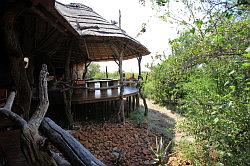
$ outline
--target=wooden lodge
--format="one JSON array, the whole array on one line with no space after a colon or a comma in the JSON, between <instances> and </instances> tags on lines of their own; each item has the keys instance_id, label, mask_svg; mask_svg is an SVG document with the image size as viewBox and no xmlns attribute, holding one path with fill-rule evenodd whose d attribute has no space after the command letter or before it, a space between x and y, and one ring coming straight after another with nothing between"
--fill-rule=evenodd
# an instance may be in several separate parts
<instances>
[{"instance_id":1,"label":"wooden lodge","mask_svg":"<svg viewBox=\"0 0 250 166\"><path fill-rule=\"evenodd\" d=\"M89 116L105 118L103 115L112 111L117 112L119 109L119 104L121 89L118 85L123 84L117 80L106 79L88 81L80 79L83 77L79 73L79 65L85 67L84 71L80 72L84 75L87 70L87 66L92 62L101 61L116 61L119 66L122 67L122 60L125 60L133 58L138 58L139 62L141 60L141 56L149 54L149 50L140 43L128 35L119 27L114 24L110 23L90 8L82 4L75 3L66 5L58 2L56 2L55 7L80 36L80 45L83 51L81 52L88 58L81 64L73 65L71 69L72 78L77 78L77 80L73 80L74 86L71 101L71 108L74 115L74 119L76 120L89 118ZM125 87L123 94L126 99L125 106L125 110L134 110L138 102L134 102L138 97L139 89L135 87ZM59 102L63 101L62 97ZM88 113L88 117L84 116ZM103 109L97 109L99 108L105 108Z\"/></svg>"},{"instance_id":2,"label":"wooden lodge","mask_svg":"<svg viewBox=\"0 0 250 166\"><path fill-rule=\"evenodd\" d=\"M134 110L138 105L138 99L140 91L140 87L136 86L124 86L124 81L122 78L122 61L126 59L137 58L140 72L140 67L141 57L150 53L142 44L126 34L126 32L114 24L110 23L90 8L81 4L71 4L67 5L51 0L2 0L0 6L0 18L1 22L0 33L0 47L1 51L0 72L0 165L49 165L56 162L60 166L54 156L53 162L47 159L52 157L43 151L45 150L40 148L40 127L45 137L49 140L61 151L67 160L64 164L79 165L105 165L99 161L89 152L84 147L80 147L80 152L73 152L72 148L81 146L69 134L48 119L44 118L45 115L50 117L57 122L66 122L67 126L72 127L74 120L85 120L96 110L96 116L103 117L110 111L116 112L121 120L124 115L124 110ZM116 62L119 66L120 80L105 79L99 80L85 80L79 75L86 74L87 68L90 63L94 61L112 61ZM71 146L66 151L63 142L53 142L54 137L60 137L53 135L51 127L65 139L56 139L57 141L64 140Z\"/></svg>"}]
</instances>

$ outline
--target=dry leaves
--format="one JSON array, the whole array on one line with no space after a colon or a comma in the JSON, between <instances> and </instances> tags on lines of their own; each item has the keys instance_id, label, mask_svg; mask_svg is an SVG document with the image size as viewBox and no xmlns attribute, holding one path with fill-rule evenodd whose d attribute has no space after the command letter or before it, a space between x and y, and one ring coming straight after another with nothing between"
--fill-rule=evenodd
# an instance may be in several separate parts
<instances>
[{"instance_id":1,"label":"dry leaves","mask_svg":"<svg viewBox=\"0 0 250 166\"><path fill-rule=\"evenodd\" d=\"M147 131L147 127L139 128L128 122L123 125L109 122L104 123L86 123L79 126L79 129L73 132L75 137L88 149L92 152L95 156L106 164L111 166L116 164L133 166L142 165L149 165L150 161L154 157L150 150L150 146L154 147L155 139L155 135Z\"/></svg>"}]
</instances>

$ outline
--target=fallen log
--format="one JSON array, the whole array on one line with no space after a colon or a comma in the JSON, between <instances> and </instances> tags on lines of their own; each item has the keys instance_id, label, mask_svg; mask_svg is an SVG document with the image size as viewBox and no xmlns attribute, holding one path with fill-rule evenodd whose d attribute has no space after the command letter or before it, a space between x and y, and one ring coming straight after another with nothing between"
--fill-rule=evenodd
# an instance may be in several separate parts
<instances>
[{"instance_id":1,"label":"fallen log","mask_svg":"<svg viewBox=\"0 0 250 166\"><path fill-rule=\"evenodd\" d=\"M97 159L79 142L70 134L55 123L50 119L46 117L43 120L40 127L40 130L44 135L63 155L70 163L71 165L78 166L78 165L85 166L106 166L102 162Z\"/></svg>"}]
</instances>

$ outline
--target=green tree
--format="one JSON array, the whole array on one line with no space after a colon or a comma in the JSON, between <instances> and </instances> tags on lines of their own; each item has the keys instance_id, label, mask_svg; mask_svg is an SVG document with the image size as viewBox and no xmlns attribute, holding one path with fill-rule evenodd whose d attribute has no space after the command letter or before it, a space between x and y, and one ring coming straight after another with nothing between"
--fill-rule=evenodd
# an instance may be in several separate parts
<instances>
[{"instance_id":1,"label":"green tree","mask_svg":"<svg viewBox=\"0 0 250 166\"><path fill-rule=\"evenodd\" d=\"M177 20L184 28L179 37L171 41L172 53L169 58L161 62L159 65L153 66L146 83L144 87L149 96L161 104L168 107L174 108L184 116L186 120L181 127L194 137L197 151L202 152L193 157L193 163L197 165L248 165L250 162L250 134L249 81L250 76L249 53L245 52L249 49L250 43L249 39L250 35L250 19L248 13L249 5L248 1L198 1L198 5L193 1L181 0L183 4L189 12L191 19L187 21L179 18ZM195 8L200 5L205 5L197 11L203 11L203 15L195 16ZM165 14L164 19L169 18L174 19ZM164 5L162 0L158 5ZM200 19L199 16L204 16L204 19ZM165 4L170 1L164 1Z\"/></svg>"},{"instance_id":2,"label":"green tree","mask_svg":"<svg viewBox=\"0 0 250 166\"><path fill-rule=\"evenodd\" d=\"M86 76L88 78L95 78L96 75L100 73L101 73L100 66L99 64L93 63L89 65L88 70Z\"/></svg>"}]
</instances>

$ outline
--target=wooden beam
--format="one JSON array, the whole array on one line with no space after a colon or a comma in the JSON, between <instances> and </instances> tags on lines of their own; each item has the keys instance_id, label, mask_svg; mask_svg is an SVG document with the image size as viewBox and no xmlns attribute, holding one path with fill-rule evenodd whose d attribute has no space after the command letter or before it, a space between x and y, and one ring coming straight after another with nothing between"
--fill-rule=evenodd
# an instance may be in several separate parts
<instances>
[{"instance_id":1,"label":"wooden beam","mask_svg":"<svg viewBox=\"0 0 250 166\"><path fill-rule=\"evenodd\" d=\"M68 31L65 31L66 27L62 26L60 23L59 19L57 18L56 18L47 11L42 10L42 8L40 8L32 6L31 9L31 11L39 16L44 20L48 22L48 23L54 27L63 34L67 36L69 35Z\"/></svg>"},{"instance_id":2,"label":"wooden beam","mask_svg":"<svg viewBox=\"0 0 250 166\"><path fill-rule=\"evenodd\" d=\"M42 49L43 46L45 46L45 42L46 44L51 37L52 35L53 37L53 35L56 31L56 30L53 26L50 31L45 34L44 36L39 42L36 47L37 50L38 48L38 50Z\"/></svg>"},{"instance_id":3,"label":"wooden beam","mask_svg":"<svg viewBox=\"0 0 250 166\"><path fill-rule=\"evenodd\" d=\"M63 96L64 100L65 108L66 117L68 121L69 128L73 128L73 117L71 109L71 103L72 93L73 93L71 89L68 90L63 92ZM70 60L72 48L72 44L70 42L68 54L65 60L65 71L64 76L65 76L64 80L69 83L71 83L71 77L70 73L71 75L70 68Z\"/></svg>"},{"instance_id":4,"label":"wooden beam","mask_svg":"<svg viewBox=\"0 0 250 166\"><path fill-rule=\"evenodd\" d=\"M90 59L90 56L87 45L85 38L84 40L84 44L87 54L88 59Z\"/></svg>"}]
</instances>

